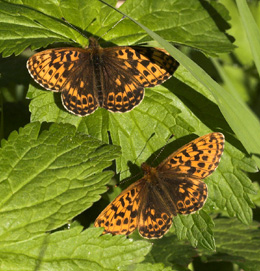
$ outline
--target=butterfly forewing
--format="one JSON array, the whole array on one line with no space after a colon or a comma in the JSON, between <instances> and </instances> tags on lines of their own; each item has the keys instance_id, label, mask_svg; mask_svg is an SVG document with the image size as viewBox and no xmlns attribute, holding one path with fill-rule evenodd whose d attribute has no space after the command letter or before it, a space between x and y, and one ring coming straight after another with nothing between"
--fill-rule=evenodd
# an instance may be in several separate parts
<instances>
[{"instance_id":1,"label":"butterfly forewing","mask_svg":"<svg viewBox=\"0 0 260 271\"><path fill-rule=\"evenodd\" d=\"M144 87L153 87L164 82L165 80L169 79L178 67L179 63L175 60L167 53L161 49L157 48L133 46L134 47L119 47L105 48L104 51L109 53L105 54L105 55L117 60L117 63L132 76L137 85Z\"/></svg>"},{"instance_id":2,"label":"butterfly forewing","mask_svg":"<svg viewBox=\"0 0 260 271\"><path fill-rule=\"evenodd\" d=\"M27 67L31 75L35 81L45 88L49 90L56 91L61 91L62 88L67 79L68 76L71 71L75 72L75 68L81 64L80 61L84 55L86 53L84 49L76 48L58 48L56 49L51 49L40 52L35 54L29 59L27 63Z\"/></svg>"},{"instance_id":3,"label":"butterfly forewing","mask_svg":"<svg viewBox=\"0 0 260 271\"><path fill-rule=\"evenodd\" d=\"M224 147L224 134L215 132L198 138L185 145L179 149L162 162L156 169L163 172L168 171L174 172L176 174L187 176L199 179L203 179L212 174L217 167L219 163Z\"/></svg>"}]
</instances>

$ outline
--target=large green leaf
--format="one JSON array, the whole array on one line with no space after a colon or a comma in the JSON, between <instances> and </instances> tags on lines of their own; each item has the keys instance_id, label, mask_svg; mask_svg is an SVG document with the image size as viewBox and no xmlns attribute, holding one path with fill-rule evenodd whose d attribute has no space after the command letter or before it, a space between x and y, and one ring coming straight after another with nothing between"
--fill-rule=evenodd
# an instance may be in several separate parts
<instances>
[{"instance_id":1,"label":"large green leaf","mask_svg":"<svg viewBox=\"0 0 260 271\"><path fill-rule=\"evenodd\" d=\"M23 240L47 231L52 230L65 224L71 219L89 207L100 198L100 194L106 191L105 185L113 177L113 172L102 170L111 165L111 161L119 155L119 147L105 144L91 137L77 132L74 126L67 124L52 124L48 130L41 131L40 123L31 123L18 132L13 132L7 141L2 141L2 149L0 149L0 210L1 214L0 229L0 241Z\"/></svg>"},{"instance_id":2,"label":"large green leaf","mask_svg":"<svg viewBox=\"0 0 260 271\"><path fill-rule=\"evenodd\" d=\"M77 0L72 2L67 0L59 1L23 1L9 0L7 1L0 1L1 6L0 13L0 52L3 52L3 56L8 56L13 53L18 54L22 52L26 47L30 46L34 49L47 46L49 44L56 42L69 42L73 41L84 46L87 44L87 40L74 30L67 26L61 19L63 17L71 23L90 34L100 36L113 26L119 19L120 15L108 7L97 0L88 0L90 1ZM203 50L209 54L214 55L218 53L227 52L231 50L233 46L225 35L219 31L217 25L200 3L200 1L195 0L191 1L171 0L166 2L145 0L141 1L135 0L133 1L128 1L122 6L122 10L134 16L135 19L145 23L149 28L155 31L170 41L191 46ZM151 41L150 37L142 28L136 29L136 25L126 19L103 38L109 41L121 45L133 44ZM117 2L112 0L107 2L113 5ZM193 20L190 19L192 15ZM155 19L157 23L154 24Z\"/></svg>"},{"instance_id":3,"label":"large green leaf","mask_svg":"<svg viewBox=\"0 0 260 271\"><path fill-rule=\"evenodd\" d=\"M257 223L252 223L254 225L246 226L233 219L217 219L216 222L216 226L214 231L217 245L216 254L211 253L204 251L204 260L211 261L229 261L237 264L242 269L246 271L255 271L260 269L260 247L259 236L260 232ZM208 257L205 256L208 254Z\"/></svg>"},{"instance_id":4,"label":"large green leaf","mask_svg":"<svg viewBox=\"0 0 260 271\"><path fill-rule=\"evenodd\" d=\"M82 232L82 227L76 226L71 229L54 233L49 235L45 234L22 242L8 243L1 244L0 251L1 271L8 270L26 271L61 270L86 271L101 270L116 270L120 269L133 270L139 266L136 264L142 261L151 248L151 244L144 241L135 241L126 239L124 236L117 236L113 238L110 236L100 236L102 229L89 229ZM149 270L164 270L162 267Z\"/></svg>"}]
</instances>

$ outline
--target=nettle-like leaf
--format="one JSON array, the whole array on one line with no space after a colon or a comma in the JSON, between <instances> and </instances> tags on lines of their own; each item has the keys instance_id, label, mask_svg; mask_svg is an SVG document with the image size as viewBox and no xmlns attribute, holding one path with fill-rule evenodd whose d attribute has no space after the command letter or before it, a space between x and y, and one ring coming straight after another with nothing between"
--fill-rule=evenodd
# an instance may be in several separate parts
<instances>
[{"instance_id":1,"label":"nettle-like leaf","mask_svg":"<svg viewBox=\"0 0 260 271\"><path fill-rule=\"evenodd\" d=\"M202 210L194 214L188 216L184 216L178 215L174 220L174 225L177 235L180 240L184 240L188 238L192 245L192 246L197 247L197 246L206 248L210 250L215 250L215 241L213 233L214 224L211 217L205 212Z\"/></svg>"},{"instance_id":2,"label":"nettle-like leaf","mask_svg":"<svg viewBox=\"0 0 260 271\"><path fill-rule=\"evenodd\" d=\"M260 269L260 244L259 240L260 232L258 223L254 223L249 226L244 225L240 223L234 219L217 219L214 231L216 242L216 253L209 253L209 251L203 251L204 255L204 261L229 261L237 264L242 269L246 271L254 271Z\"/></svg>"},{"instance_id":3,"label":"nettle-like leaf","mask_svg":"<svg viewBox=\"0 0 260 271\"><path fill-rule=\"evenodd\" d=\"M240 268L246 271L255 271L260 269L260 257L259 226L255 221L250 225L244 225L237 220L233 219L221 218L215 220L215 228L213 230L216 242L216 248L214 251L203 248L199 249L195 249L186 243L182 241L177 240L176 236L170 234L160 240L153 240L153 248L145 258L145 262L152 263L161 262L166 266L168 266L177 270L189 270L188 265L192 262L193 258L202 255L201 260L205 262L214 262L225 261L238 264Z\"/></svg>"},{"instance_id":4,"label":"nettle-like leaf","mask_svg":"<svg viewBox=\"0 0 260 271\"><path fill-rule=\"evenodd\" d=\"M186 242L178 240L175 234L168 234L166 237L159 240L152 240L153 248L150 252L145 258L145 262L154 264L160 262L167 266L168 266L177 270L191 270L187 267L193 260L193 258L198 256L197 250L191 246Z\"/></svg>"},{"instance_id":5,"label":"nettle-like leaf","mask_svg":"<svg viewBox=\"0 0 260 271\"><path fill-rule=\"evenodd\" d=\"M3 56L8 56L13 53L18 54L22 52L26 47L30 46L34 49L47 46L49 44L56 42L68 42L73 43L72 40L84 46L87 44L87 40L81 36L74 30L67 26L61 19L63 17L71 23L84 30L89 34L100 36L112 27L122 16L104 4L97 0L84 1L78 0L71 2L63 0L58 2L48 1L25 1L9 0L7 1L1 1L1 8L0 12L1 18L0 25L1 33L0 52L3 52ZM218 53L228 52L234 48L225 34L219 31L216 18L210 16L205 7L198 1L190 1L172 0L168 2L144 0L140 3L138 0L128 1L122 6L121 10L147 26L149 28L155 31L168 40L176 43L188 45L202 50L209 54L214 55ZM120 45L129 45L151 41L151 39L143 29L137 28L135 24L129 20L125 20L104 37L105 40ZM116 0L108 1L108 3L115 6ZM192 16L193 20L189 20Z\"/></svg>"},{"instance_id":6,"label":"nettle-like leaf","mask_svg":"<svg viewBox=\"0 0 260 271\"><path fill-rule=\"evenodd\" d=\"M100 194L106 191L105 185L115 173L108 171L104 171L119 154L119 147L105 144L89 136L77 132L74 126L67 124L53 124L47 130L40 131L41 127L39 122L29 124L18 132L14 132L10 135L8 141L2 141L2 148L0 152L0 208L1 212L0 231L0 241L18 241L30 238L41 233L55 229L65 224L71 219L89 207L100 198Z\"/></svg>"},{"instance_id":7,"label":"nettle-like leaf","mask_svg":"<svg viewBox=\"0 0 260 271\"><path fill-rule=\"evenodd\" d=\"M106 235L99 237L103 229L94 228L82 231L82 227L76 226L71 229L58 232L51 234L43 234L35 238L13 243L7 243L0 247L0 257L1 265L0 270L15 270L19 271L26 270L74 270L78 271L107 270L115 270L134 267L138 267L138 263L142 261L151 248L151 244L144 241L134 241L121 236L114 237ZM153 270L165 270L162 268L158 268Z\"/></svg>"}]
</instances>

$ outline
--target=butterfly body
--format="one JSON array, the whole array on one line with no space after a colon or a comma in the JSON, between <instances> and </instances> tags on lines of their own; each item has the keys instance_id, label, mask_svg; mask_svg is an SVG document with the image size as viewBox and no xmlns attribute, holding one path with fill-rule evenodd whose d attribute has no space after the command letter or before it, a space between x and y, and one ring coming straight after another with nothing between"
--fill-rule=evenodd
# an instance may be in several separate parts
<instances>
[{"instance_id":1,"label":"butterfly body","mask_svg":"<svg viewBox=\"0 0 260 271\"><path fill-rule=\"evenodd\" d=\"M84 49L71 47L67 48L58 48L46 50L35 54L27 61L27 67L30 74L34 80L46 89L57 92L61 92L62 102L65 108L72 113L81 116L85 116L94 112L98 107L102 107L112 112L126 112L131 110L141 102L144 96L144 88L158 85L169 79L180 64L164 51L160 49L150 47L132 46L119 46L104 48L100 47L95 37L89 38L89 47Z\"/></svg>"},{"instance_id":2,"label":"butterfly body","mask_svg":"<svg viewBox=\"0 0 260 271\"><path fill-rule=\"evenodd\" d=\"M126 189L112 202L106 207L96 220L94 225L97 227L104 227L104 233L121 234L130 235L137 227L141 236L151 239L160 238L171 228L173 217L179 214L191 214L202 208L206 201L208 195L207 186L202 180L211 174L218 166L224 147L224 136L220 133L212 133L196 139L185 145L176 151L162 162L156 167L151 167L144 162L141 167L144 172L144 176L139 180L131 185Z\"/></svg>"}]
</instances>

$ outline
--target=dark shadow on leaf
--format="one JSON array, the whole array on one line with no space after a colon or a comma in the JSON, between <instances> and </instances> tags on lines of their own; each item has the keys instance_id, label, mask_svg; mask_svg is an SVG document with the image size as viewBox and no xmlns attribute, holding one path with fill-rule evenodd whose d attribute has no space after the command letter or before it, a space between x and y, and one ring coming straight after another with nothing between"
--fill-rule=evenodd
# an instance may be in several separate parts
<instances>
[{"instance_id":1,"label":"dark shadow on leaf","mask_svg":"<svg viewBox=\"0 0 260 271\"><path fill-rule=\"evenodd\" d=\"M41 132L48 131L49 131L50 127L53 123L49 122L42 122L41 125L40 130L38 136L38 137L43 133Z\"/></svg>"},{"instance_id":2,"label":"dark shadow on leaf","mask_svg":"<svg viewBox=\"0 0 260 271\"><path fill-rule=\"evenodd\" d=\"M161 239L156 240L152 240L153 247L150 253L146 257L144 262L160 262L167 266L171 267L175 270L190 270L186 267L193 261L193 258L197 256L197 252L195 248L194 248L186 242L178 240L176 235L175 235L170 232Z\"/></svg>"},{"instance_id":3,"label":"dark shadow on leaf","mask_svg":"<svg viewBox=\"0 0 260 271\"><path fill-rule=\"evenodd\" d=\"M61 99L61 93L53 92L54 100L55 103L59 109L63 111L68 112L63 105Z\"/></svg>"},{"instance_id":4,"label":"dark shadow on leaf","mask_svg":"<svg viewBox=\"0 0 260 271\"><path fill-rule=\"evenodd\" d=\"M218 131L216 130L222 129L231 133L232 131L228 124L225 120L222 114L217 105L197 91L175 78L172 78L163 85L170 90L174 94L188 107L197 118L213 131Z\"/></svg>"},{"instance_id":5,"label":"dark shadow on leaf","mask_svg":"<svg viewBox=\"0 0 260 271\"><path fill-rule=\"evenodd\" d=\"M194 134L191 134L178 139L177 139L170 143L166 145L159 149L155 152L148 158L146 162L151 166L154 167L158 166L161 162L174 152L187 143L188 143L198 137ZM159 153L159 157L158 155Z\"/></svg>"},{"instance_id":6,"label":"dark shadow on leaf","mask_svg":"<svg viewBox=\"0 0 260 271\"><path fill-rule=\"evenodd\" d=\"M231 36L226 33L226 30L230 29L230 25L227 22L223 16L220 12L220 10L217 10L211 3L204 1L200 0L201 5L206 9L210 16L214 21L216 25L222 33L224 33L229 40L233 43L235 41L234 37ZM220 8L220 5L217 6ZM224 10L224 5L223 8Z\"/></svg>"}]
</instances>

